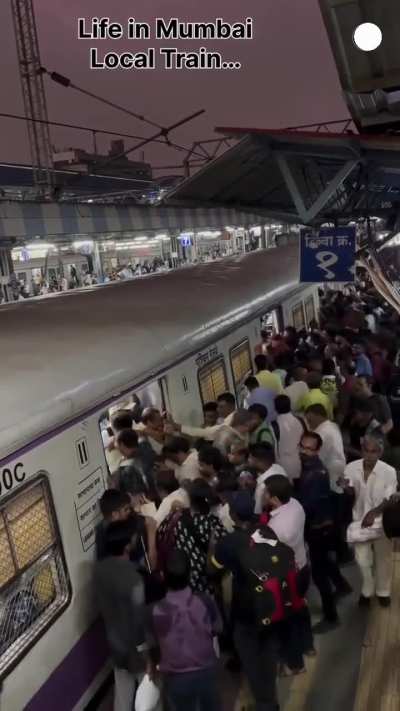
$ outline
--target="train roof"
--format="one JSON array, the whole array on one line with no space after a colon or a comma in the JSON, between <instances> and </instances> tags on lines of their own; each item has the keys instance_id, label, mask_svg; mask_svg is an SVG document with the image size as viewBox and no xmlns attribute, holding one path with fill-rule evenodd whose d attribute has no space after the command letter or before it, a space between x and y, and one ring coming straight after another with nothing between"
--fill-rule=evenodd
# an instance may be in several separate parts
<instances>
[{"instance_id":1,"label":"train roof","mask_svg":"<svg viewBox=\"0 0 400 711\"><path fill-rule=\"evenodd\" d=\"M233 328L280 302L299 287L298 250L294 245L249 254L123 282L109 284L3 305L0 309L0 327L2 334L2 404L0 418L0 460L41 435L50 432L124 391L157 376L180 360L216 341Z\"/></svg>"}]
</instances>

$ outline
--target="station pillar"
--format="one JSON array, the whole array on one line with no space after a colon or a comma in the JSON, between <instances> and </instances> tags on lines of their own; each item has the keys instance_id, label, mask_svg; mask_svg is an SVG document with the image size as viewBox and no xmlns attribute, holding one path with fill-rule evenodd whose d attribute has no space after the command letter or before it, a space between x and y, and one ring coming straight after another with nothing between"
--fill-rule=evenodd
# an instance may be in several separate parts
<instances>
[{"instance_id":1,"label":"station pillar","mask_svg":"<svg viewBox=\"0 0 400 711\"><path fill-rule=\"evenodd\" d=\"M180 255L179 252L179 241L177 237L177 236L172 234L171 237L171 254L172 268L176 268L178 264L178 259Z\"/></svg>"},{"instance_id":2,"label":"station pillar","mask_svg":"<svg viewBox=\"0 0 400 711\"><path fill-rule=\"evenodd\" d=\"M259 245L260 249L267 249L268 243L268 227L266 226L262 226L261 230L261 234L259 240Z\"/></svg>"},{"instance_id":3,"label":"station pillar","mask_svg":"<svg viewBox=\"0 0 400 711\"><path fill-rule=\"evenodd\" d=\"M100 251L98 242L94 240L93 245L92 254L93 264L93 268L96 275L97 275L100 282L103 282L104 278L103 268Z\"/></svg>"},{"instance_id":4,"label":"station pillar","mask_svg":"<svg viewBox=\"0 0 400 711\"><path fill-rule=\"evenodd\" d=\"M18 283L14 273L11 248L7 246L0 246L0 302L8 302L14 300L14 293L17 294L19 290L18 287Z\"/></svg>"}]
</instances>

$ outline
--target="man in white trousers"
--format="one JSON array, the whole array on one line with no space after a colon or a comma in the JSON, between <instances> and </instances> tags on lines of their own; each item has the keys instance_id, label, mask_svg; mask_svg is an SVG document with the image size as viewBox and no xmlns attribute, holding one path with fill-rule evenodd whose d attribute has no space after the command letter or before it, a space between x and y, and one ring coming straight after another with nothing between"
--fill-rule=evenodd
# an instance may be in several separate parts
<instances>
[{"instance_id":1,"label":"man in white trousers","mask_svg":"<svg viewBox=\"0 0 400 711\"><path fill-rule=\"evenodd\" d=\"M367 607L375 593L381 606L386 607L390 606L392 567L392 542L385 536L382 525L382 513L385 505L397 489L397 476L394 468L380 460L383 450L383 442L379 439L372 436L365 436L362 442L362 459L358 460L347 465L342 482L343 488L354 495L353 522L360 522L360 542L355 542L355 555L362 574L362 589L359 604ZM368 538L367 528L371 530L371 539L362 541L364 531Z\"/></svg>"}]
</instances>

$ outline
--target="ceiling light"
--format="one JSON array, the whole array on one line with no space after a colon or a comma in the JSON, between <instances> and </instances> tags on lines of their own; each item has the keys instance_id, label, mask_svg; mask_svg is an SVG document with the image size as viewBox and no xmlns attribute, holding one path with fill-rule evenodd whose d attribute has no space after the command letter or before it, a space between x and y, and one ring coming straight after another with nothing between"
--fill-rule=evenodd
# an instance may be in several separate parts
<instances>
[{"instance_id":1,"label":"ceiling light","mask_svg":"<svg viewBox=\"0 0 400 711\"><path fill-rule=\"evenodd\" d=\"M355 30L353 36L354 42L358 49L367 52L376 50L381 44L383 40L383 35L379 26L373 23L367 22L359 25Z\"/></svg>"},{"instance_id":2,"label":"ceiling light","mask_svg":"<svg viewBox=\"0 0 400 711\"><path fill-rule=\"evenodd\" d=\"M40 242L26 245L26 249L31 250L39 250L54 249L55 245L54 244L46 243L38 243Z\"/></svg>"}]
</instances>

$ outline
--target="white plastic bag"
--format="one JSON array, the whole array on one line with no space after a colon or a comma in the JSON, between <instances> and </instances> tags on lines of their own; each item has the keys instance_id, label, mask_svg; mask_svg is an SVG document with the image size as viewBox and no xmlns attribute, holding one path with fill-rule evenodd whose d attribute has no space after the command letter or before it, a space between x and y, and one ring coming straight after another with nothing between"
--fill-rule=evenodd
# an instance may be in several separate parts
<instances>
[{"instance_id":1,"label":"white plastic bag","mask_svg":"<svg viewBox=\"0 0 400 711\"><path fill-rule=\"evenodd\" d=\"M149 678L148 674L146 674L138 688L135 700L135 711L156 711L160 700L160 692L156 684Z\"/></svg>"},{"instance_id":2,"label":"white plastic bag","mask_svg":"<svg viewBox=\"0 0 400 711\"><path fill-rule=\"evenodd\" d=\"M381 521L375 521L374 525L366 528L362 528L361 521L357 521L350 524L347 530L347 542L351 544L362 543L366 543L375 540L383 535Z\"/></svg>"}]
</instances>

